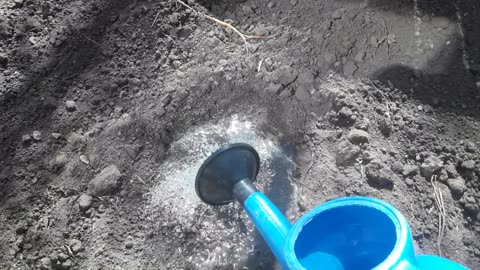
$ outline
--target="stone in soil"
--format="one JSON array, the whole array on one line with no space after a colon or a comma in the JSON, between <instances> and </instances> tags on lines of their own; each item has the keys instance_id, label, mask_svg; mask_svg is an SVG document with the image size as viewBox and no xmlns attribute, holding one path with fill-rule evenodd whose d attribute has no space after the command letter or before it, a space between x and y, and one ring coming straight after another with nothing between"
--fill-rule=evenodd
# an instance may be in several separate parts
<instances>
[{"instance_id":1,"label":"stone in soil","mask_svg":"<svg viewBox=\"0 0 480 270\"><path fill-rule=\"evenodd\" d=\"M474 153L477 151L477 147L476 147L475 143L474 143L470 141L468 142L466 142L465 145L466 151Z\"/></svg>"},{"instance_id":2,"label":"stone in soil","mask_svg":"<svg viewBox=\"0 0 480 270\"><path fill-rule=\"evenodd\" d=\"M61 138L62 136L62 134L58 133L52 133L51 136L55 139L57 140Z\"/></svg>"},{"instance_id":3,"label":"stone in soil","mask_svg":"<svg viewBox=\"0 0 480 270\"><path fill-rule=\"evenodd\" d=\"M66 261L62 263L62 268L65 269L70 269L72 267L73 263L69 258L67 261L66 259Z\"/></svg>"},{"instance_id":4,"label":"stone in soil","mask_svg":"<svg viewBox=\"0 0 480 270\"><path fill-rule=\"evenodd\" d=\"M69 243L71 250L74 254L76 254L80 251L81 251L82 246L82 242L79 240L75 239L71 239Z\"/></svg>"},{"instance_id":5,"label":"stone in soil","mask_svg":"<svg viewBox=\"0 0 480 270\"><path fill-rule=\"evenodd\" d=\"M37 131L33 131L33 132L32 136L35 141L40 141L41 139L41 132Z\"/></svg>"},{"instance_id":6,"label":"stone in soil","mask_svg":"<svg viewBox=\"0 0 480 270\"><path fill-rule=\"evenodd\" d=\"M48 257L44 257L40 259L40 269L43 270L50 270L52 265L51 264L51 259Z\"/></svg>"},{"instance_id":7,"label":"stone in soil","mask_svg":"<svg viewBox=\"0 0 480 270\"><path fill-rule=\"evenodd\" d=\"M0 53L0 66L4 68L6 68L8 64L8 56L4 53Z\"/></svg>"},{"instance_id":8,"label":"stone in soil","mask_svg":"<svg viewBox=\"0 0 480 270\"><path fill-rule=\"evenodd\" d=\"M360 154L360 148L346 140L341 142L340 142L337 147L336 160L337 164L340 165L346 165L351 163L355 161L355 160Z\"/></svg>"},{"instance_id":9,"label":"stone in soil","mask_svg":"<svg viewBox=\"0 0 480 270\"><path fill-rule=\"evenodd\" d=\"M474 170L475 166L475 161L471 160L466 160L468 161L463 161L461 164L461 168L465 170Z\"/></svg>"},{"instance_id":10,"label":"stone in soil","mask_svg":"<svg viewBox=\"0 0 480 270\"><path fill-rule=\"evenodd\" d=\"M450 163L449 163L445 165L444 164L444 168L448 176L453 178L459 175L458 174L458 173L454 164Z\"/></svg>"},{"instance_id":11,"label":"stone in soil","mask_svg":"<svg viewBox=\"0 0 480 270\"><path fill-rule=\"evenodd\" d=\"M352 129L347 136L347 138L351 143L355 144L359 144L368 143L369 141L369 135L366 131L358 129Z\"/></svg>"},{"instance_id":12,"label":"stone in soil","mask_svg":"<svg viewBox=\"0 0 480 270\"><path fill-rule=\"evenodd\" d=\"M458 178L452 178L447 180L447 183L450 189L453 196L456 197L461 197L467 188L465 184L465 180L461 177L456 177Z\"/></svg>"},{"instance_id":13,"label":"stone in soil","mask_svg":"<svg viewBox=\"0 0 480 270\"><path fill-rule=\"evenodd\" d=\"M119 182L122 176L122 175L118 168L114 165L110 165L102 170L99 174L96 175L94 179L89 182L88 187L88 194L95 196L102 196L113 193L119 186Z\"/></svg>"},{"instance_id":14,"label":"stone in soil","mask_svg":"<svg viewBox=\"0 0 480 270\"><path fill-rule=\"evenodd\" d=\"M76 109L76 102L72 100L68 100L67 102L66 100L66 110L70 112L75 111Z\"/></svg>"},{"instance_id":15,"label":"stone in soil","mask_svg":"<svg viewBox=\"0 0 480 270\"><path fill-rule=\"evenodd\" d=\"M375 188L380 189L389 189L389 190L393 189L394 184L394 180L395 174L384 164L379 161L373 161L365 167L365 172L369 185Z\"/></svg>"},{"instance_id":16,"label":"stone in soil","mask_svg":"<svg viewBox=\"0 0 480 270\"><path fill-rule=\"evenodd\" d=\"M86 211L91 207L93 198L89 195L87 194L82 194L77 201L78 204L81 211Z\"/></svg>"},{"instance_id":17,"label":"stone in soil","mask_svg":"<svg viewBox=\"0 0 480 270\"><path fill-rule=\"evenodd\" d=\"M30 135L26 134L22 136L22 141L23 143L27 143L31 142L32 139Z\"/></svg>"},{"instance_id":18,"label":"stone in soil","mask_svg":"<svg viewBox=\"0 0 480 270\"><path fill-rule=\"evenodd\" d=\"M403 176L413 176L417 174L419 169L418 166L409 164L405 164L403 167L402 172Z\"/></svg>"},{"instance_id":19,"label":"stone in soil","mask_svg":"<svg viewBox=\"0 0 480 270\"><path fill-rule=\"evenodd\" d=\"M423 177L429 178L439 169L443 166L443 161L439 158L436 156L432 154L424 160L420 167L420 171Z\"/></svg>"},{"instance_id":20,"label":"stone in soil","mask_svg":"<svg viewBox=\"0 0 480 270\"><path fill-rule=\"evenodd\" d=\"M357 129L361 129L362 130L368 131L369 125L370 127L370 123L369 119L364 117L364 119L363 117L360 121L359 120L355 126Z\"/></svg>"},{"instance_id":21,"label":"stone in soil","mask_svg":"<svg viewBox=\"0 0 480 270\"><path fill-rule=\"evenodd\" d=\"M17 234L22 234L26 232L28 228L28 224L26 220L20 220L17 224L15 230Z\"/></svg>"}]
</instances>

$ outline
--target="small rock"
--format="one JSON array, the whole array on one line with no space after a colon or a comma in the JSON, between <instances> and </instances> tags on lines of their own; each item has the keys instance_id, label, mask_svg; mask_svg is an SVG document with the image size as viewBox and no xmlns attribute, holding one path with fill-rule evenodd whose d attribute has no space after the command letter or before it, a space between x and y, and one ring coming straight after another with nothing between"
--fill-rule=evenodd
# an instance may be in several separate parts
<instances>
[{"instance_id":1,"label":"small rock","mask_svg":"<svg viewBox=\"0 0 480 270\"><path fill-rule=\"evenodd\" d=\"M61 138L62 136L62 134L58 133L52 133L51 136L55 139L57 140Z\"/></svg>"},{"instance_id":2,"label":"small rock","mask_svg":"<svg viewBox=\"0 0 480 270\"><path fill-rule=\"evenodd\" d=\"M397 160L396 161L395 160L391 166L391 168L395 173L399 174L402 174L403 170L403 166L402 162L401 162Z\"/></svg>"},{"instance_id":3,"label":"small rock","mask_svg":"<svg viewBox=\"0 0 480 270\"><path fill-rule=\"evenodd\" d=\"M68 255L64 253L60 253L58 256L59 261L63 262L69 259L69 256Z\"/></svg>"},{"instance_id":4,"label":"small rock","mask_svg":"<svg viewBox=\"0 0 480 270\"><path fill-rule=\"evenodd\" d=\"M444 165L444 168L447 173L448 176L452 178L457 177L458 175L458 173L456 169L454 164L449 163L449 164Z\"/></svg>"},{"instance_id":5,"label":"small rock","mask_svg":"<svg viewBox=\"0 0 480 270\"><path fill-rule=\"evenodd\" d=\"M358 129L352 129L347 136L347 138L351 143L355 144L359 144L368 143L369 141L369 135L366 131Z\"/></svg>"},{"instance_id":6,"label":"small rock","mask_svg":"<svg viewBox=\"0 0 480 270\"><path fill-rule=\"evenodd\" d=\"M114 165L110 165L102 170L100 173L96 175L94 179L89 182L88 187L88 194L95 196L101 196L109 194L113 192L119 186L119 182L122 176L122 175L118 168Z\"/></svg>"},{"instance_id":7,"label":"small rock","mask_svg":"<svg viewBox=\"0 0 480 270\"><path fill-rule=\"evenodd\" d=\"M346 140L341 142L340 142L337 147L336 161L338 165L344 165L350 163L356 159L360 154L360 148Z\"/></svg>"},{"instance_id":8,"label":"small rock","mask_svg":"<svg viewBox=\"0 0 480 270\"><path fill-rule=\"evenodd\" d=\"M339 9L332 13L331 18L336 20L337 19L341 19L343 14L345 10L342 8Z\"/></svg>"},{"instance_id":9,"label":"small rock","mask_svg":"<svg viewBox=\"0 0 480 270\"><path fill-rule=\"evenodd\" d=\"M421 175L429 179L435 172L443 166L443 161L435 155L431 155L421 164L420 169Z\"/></svg>"},{"instance_id":10,"label":"small rock","mask_svg":"<svg viewBox=\"0 0 480 270\"><path fill-rule=\"evenodd\" d=\"M242 9L245 14L252 14L254 11L250 6L246 5L242 5Z\"/></svg>"},{"instance_id":11,"label":"small rock","mask_svg":"<svg viewBox=\"0 0 480 270\"><path fill-rule=\"evenodd\" d=\"M22 136L22 142L25 143L29 143L32 139L30 135L26 134Z\"/></svg>"},{"instance_id":12,"label":"small rock","mask_svg":"<svg viewBox=\"0 0 480 270\"><path fill-rule=\"evenodd\" d=\"M44 257L40 259L40 269L43 270L48 270L52 269L51 266L51 259L48 257Z\"/></svg>"},{"instance_id":13,"label":"small rock","mask_svg":"<svg viewBox=\"0 0 480 270\"><path fill-rule=\"evenodd\" d=\"M14 0L15 6L15 7L19 8L23 6L24 0Z\"/></svg>"},{"instance_id":14,"label":"small rock","mask_svg":"<svg viewBox=\"0 0 480 270\"><path fill-rule=\"evenodd\" d=\"M125 248L128 249L134 248L133 247L133 241L131 240L127 240L125 244Z\"/></svg>"},{"instance_id":15,"label":"small rock","mask_svg":"<svg viewBox=\"0 0 480 270\"><path fill-rule=\"evenodd\" d=\"M390 118L385 117L381 117L378 124L379 124L379 128L381 132L384 136L389 137L392 131L392 122Z\"/></svg>"},{"instance_id":16,"label":"small rock","mask_svg":"<svg viewBox=\"0 0 480 270\"><path fill-rule=\"evenodd\" d=\"M85 164L89 164L90 162L87 156L85 155L80 155L79 159Z\"/></svg>"},{"instance_id":17,"label":"small rock","mask_svg":"<svg viewBox=\"0 0 480 270\"><path fill-rule=\"evenodd\" d=\"M348 62L344 64L343 69L344 75L348 77L354 76L353 75L358 68L353 61L349 61Z\"/></svg>"},{"instance_id":18,"label":"small rock","mask_svg":"<svg viewBox=\"0 0 480 270\"><path fill-rule=\"evenodd\" d=\"M79 240L75 239L71 239L69 243L71 250L74 254L76 254L81 250L82 246L82 242Z\"/></svg>"},{"instance_id":19,"label":"small rock","mask_svg":"<svg viewBox=\"0 0 480 270\"><path fill-rule=\"evenodd\" d=\"M388 169L386 165L378 161L373 161L365 167L365 173L368 181L371 186L380 189L389 189L389 190L393 189L394 183L394 173Z\"/></svg>"},{"instance_id":20,"label":"small rock","mask_svg":"<svg viewBox=\"0 0 480 270\"><path fill-rule=\"evenodd\" d=\"M269 7L267 8L271 8L275 7L275 2L269 2L267 6Z\"/></svg>"},{"instance_id":21,"label":"small rock","mask_svg":"<svg viewBox=\"0 0 480 270\"><path fill-rule=\"evenodd\" d=\"M463 161L461 164L461 168L465 170L474 170L475 166L475 161L471 160L466 160L468 161Z\"/></svg>"},{"instance_id":22,"label":"small rock","mask_svg":"<svg viewBox=\"0 0 480 270\"><path fill-rule=\"evenodd\" d=\"M409 164L407 164L403 166L402 172L403 176L413 176L417 174L419 169L418 166Z\"/></svg>"},{"instance_id":23,"label":"small rock","mask_svg":"<svg viewBox=\"0 0 480 270\"><path fill-rule=\"evenodd\" d=\"M406 178L405 181L406 185L409 187L413 187L414 185L414 180L410 178Z\"/></svg>"},{"instance_id":24,"label":"small rock","mask_svg":"<svg viewBox=\"0 0 480 270\"><path fill-rule=\"evenodd\" d=\"M447 182L447 179L449 179L449 176L445 169L441 169L439 174L438 178L440 182L445 183Z\"/></svg>"},{"instance_id":25,"label":"small rock","mask_svg":"<svg viewBox=\"0 0 480 270\"><path fill-rule=\"evenodd\" d=\"M66 110L70 112L75 111L76 109L76 102L72 100L68 100L67 102L66 100Z\"/></svg>"},{"instance_id":26,"label":"small rock","mask_svg":"<svg viewBox=\"0 0 480 270\"><path fill-rule=\"evenodd\" d=\"M346 107L342 107L342 108L338 113L340 117L345 118L351 118L351 117L353 114L352 110L349 108L345 106Z\"/></svg>"},{"instance_id":27,"label":"small rock","mask_svg":"<svg viewBox=\"0 0 480 270\"><path fill-rule=\"evenodd\" d=\"M4 53L0 53L0 66L4 68L6 68L8 64L8 56Z\"/></svg>"},{"instance_id":28,"label":"small rock","mask_svg":"<svg viewBox=\"0 0 480 270\"><path fill-rule=\"evenodd\" d=\"M140 87L142 83L140 79L136 78L134 78L129 81L131 85L139 87L139 85Z\"/></svg>"},{"instance_id":29,"label":"small rock","mask_svg":"<svg viewBox=\"0 0 480 270\"><path fill-rule=\"evenodd\" d=\"M33 132L32 136L35 141L40 141L41 139L41 132L37 131L33 131Z\"/></svg>"},{"instance_id":30,"label":"small rock","mask_svg":"<svg viewBox=\"0 0 480 270\"><path fill-rule=\"evenodd\" d=\"M476 203L469 203L465 205L465 210L468 214L472 216L476 216L480 211L480 206Z\"/></svg>"},{"instance_id":31,"label":"small rock","mask_svg":"<svg viewBox=\"0 0 480 270\"><path fill-rule=\"evenodd\" d=\"M358 123L354 126L358 129L368 131L369 125L370 127L370 123L369 119L364 117L365 118L363 118L359 121L356 122Z\"/></svg>"},{"instance_id":32,"label":"small rock","mask_svg":"<svg viewBox=\"0 0 480 270\"><path fill-rule=\"evenodd\" d=\"M73 263L69 258L67 261L66 259L66 261L62 263L62 268L65 269L70 269L72 267Z\"/></svg>"},{"instance_id":33,"label":"small rock","mask_svg":"<svg viewBox=\"0 0 480 270\"><path fill-rule=\"evenodd\" d=\"M426 104L428 105L424 105L423 108L424 112L428 113L433 112L433 109L430 105Z\"/></svg>"},{"instance_id":34,"label":"small rock","mask_svg":"<svg viewBox=\"0 0 480 270\"><path fill-rule=\"evenodd\" d=\"M362 157L362 161L367 163L375 159L376 157L377 159L377 154L375 152L371 151L364 151Z\"/></svg>"},{"instance_id":35,"label":"small rock","mask_svg":"<svg viewBox=\"0 0 480 270\"><path fill-rule=\"evenodd\" d=\"M475 143L474 143L470 141L469 141L465 143L465 147L466 151L473 153L475 153L477 151L477 147L476 147Z\"/></svg>"},{"instance_id":36,"label":"small rock","mask_svg":"<svg viewBox=\"0 0 480 270\"><path fill-rule=\"evenodd\" d=\"M91 207L93 198L89 195L87 194L83 194L78 198L77 202L81 211L86 211Z\"/></svg>"},{"instance_id":37,"label":"small rock","mask_svg":"<svg viewBox=\"0 0 480 270\"><path fill-rule=\"evenodd\" d=\"M462 178L460 177L456 177L458 178L452 178L447 180L447 183L450 188L452 195L457 197L461 197L466 189L465 180Z\"/></svg>"},{"instance_id":38,"label":"small rock","mask_svg":"<svg viewBox=\"0 0 480 270\"><path fill-rule=\"evenodd\" d=\"M20 220L17 224L15 228L16 233L18 234L22 234L26 232L28 228L28 224L26 220Z\"/></svg>"}]
</instances>

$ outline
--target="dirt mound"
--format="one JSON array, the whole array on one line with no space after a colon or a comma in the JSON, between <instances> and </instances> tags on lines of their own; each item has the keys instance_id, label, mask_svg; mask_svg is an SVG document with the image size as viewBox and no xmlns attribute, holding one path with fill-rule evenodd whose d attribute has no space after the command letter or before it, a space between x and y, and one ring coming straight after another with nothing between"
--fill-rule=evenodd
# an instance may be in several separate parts
<instances>
[{"instance_id":1,"label":"dirt mound","mask_svg":"<svg viewBox=\"0 0 480 270\"><path fill-rule=\"evenodd\" d=\"M259 148L263 163L259 186L292 221L322 202L342 196L363 195L384 199L400 209L409 220L418 252L441 255L476 269L480 267L480 176L479 35L479 4L475 1L389 1L271 1L216 1L188 2L194 11L175 1L44 1L18 0L0 2L0 242L0 269L243 269L278 269L275 259L237 204L214 209L199 202L192 189L197 164L219 145L242 140ZM244 42L235 31L205 18L204 13L234 25L243 33L262 36Z\"/></svg>"}]
</instances>

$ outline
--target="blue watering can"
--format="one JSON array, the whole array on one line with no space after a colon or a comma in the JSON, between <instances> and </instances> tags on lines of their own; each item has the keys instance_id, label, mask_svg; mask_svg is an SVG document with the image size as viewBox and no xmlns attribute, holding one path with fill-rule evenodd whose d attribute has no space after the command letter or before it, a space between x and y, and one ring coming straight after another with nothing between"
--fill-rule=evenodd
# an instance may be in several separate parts
<instances>
[{"instance_id":1,"label":"blue watering can","mask_svg":"<svg viewBox=\"0 0 480 270\"><path fill-rule=\"evenodd\" d=\"M283 269L300 270L324 269L333 270L376 269L407 270L466 270L466 267L444 258L430 255L416 255L409 226L406 219L398 210L388 203L368 197L349 197L336 199L320 205L307 213L292 225L271 201L252 184L261 168L258 154L253 147L247 144L232 144L219 149L206 160L198 171L195 185L196 191L201 200L210 205L224 205L236 200L241 204L276 257Z\"/></svg>"}]
</instances>

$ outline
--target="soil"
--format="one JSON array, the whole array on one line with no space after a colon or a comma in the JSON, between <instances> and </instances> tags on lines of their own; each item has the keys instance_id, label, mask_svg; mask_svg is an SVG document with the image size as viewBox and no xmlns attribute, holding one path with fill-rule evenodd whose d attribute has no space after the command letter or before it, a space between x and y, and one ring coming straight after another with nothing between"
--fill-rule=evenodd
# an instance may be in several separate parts
<instances>
[{"instance_id":1,"label":"soil","mask_svg":"<svg viewBox=\"0 0 480 270\"><path fill-rule=\"evenodd\" d=\"M192 184L197 164L219 145L235 141L247 141L259 149L263 162L258 184L292 221L320 203L342 196L361 195L381 198L399 208L409 221L418 253L442 255L474 269L480 269L480 27L480 2L473 0L351 1L341 0L309 1L300 0L258 1L187 1L194 11L175 1L90 0L78 1L0 0L0 243L0 269L279 269L276 261L238 205L211 207L201 203L194 195ZM244 33L263 36L245 42L233 31L205 18L205 14L231 23ZM436 205L439 193L445 206ZM445 220L443 230L438 219Z\"/></svg>"}]
</instances>

